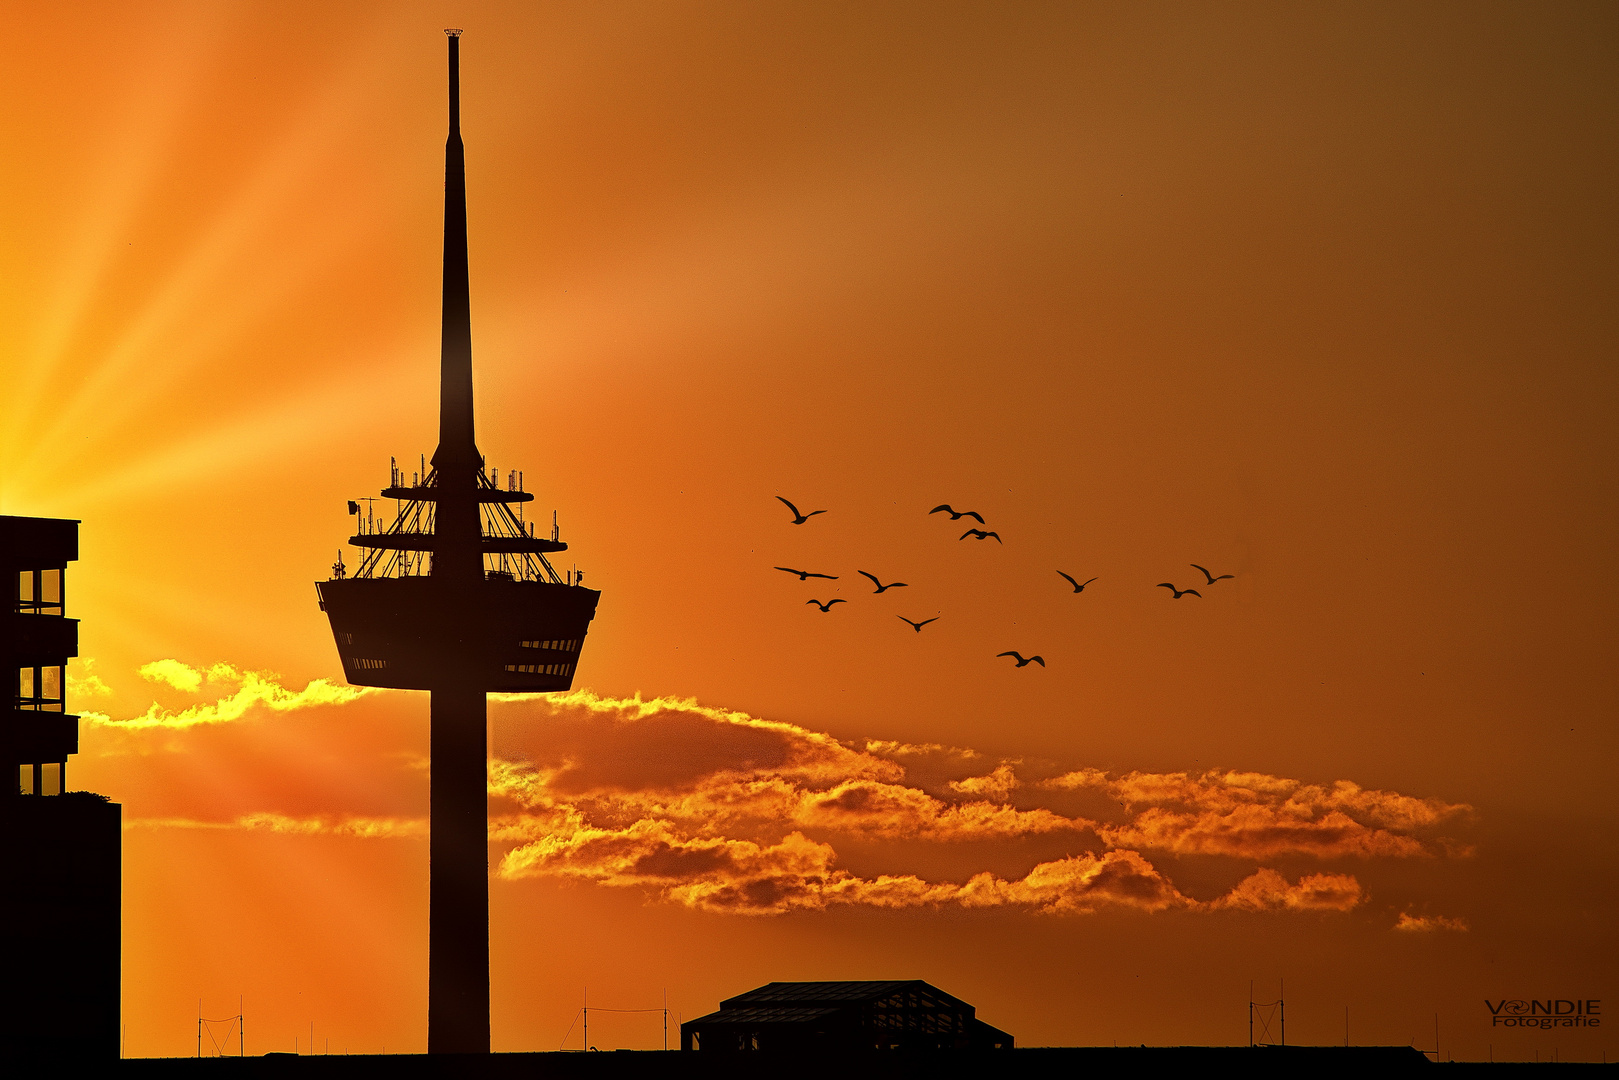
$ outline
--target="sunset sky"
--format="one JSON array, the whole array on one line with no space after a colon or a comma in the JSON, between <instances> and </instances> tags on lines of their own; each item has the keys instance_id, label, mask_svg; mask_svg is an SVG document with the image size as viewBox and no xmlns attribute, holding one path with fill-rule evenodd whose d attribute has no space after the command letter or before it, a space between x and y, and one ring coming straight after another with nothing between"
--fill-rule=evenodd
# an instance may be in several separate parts
<instances>
[{"instance_id":1,"label":"sunset sky","mask_svg":"<svg viewBox=\"0 0 1619 1080\"><path fill-rule=\"evenodd\" d=\"M436 439L446 26L461 26L478 444L493 467L520 471L601 599L571 696L491 701L491 938L495 1050L578 1048L577 1007L672 1009L671 1026L767 980L926 978L1026 1045L1244 1043L1248 1000L1286 993L1289 1042L1355 1043L1435 1045L1458 1060L1619 1053L1619 616L1619 7L1468 2L1451 4L159 3L12 5L0 68L0 513L82 519L66 612L82 620L68 708L85 716L69 783L123 803L125 1053L193 1054L197 1016L247 1015L247 1049L426 1049L427 695L347 688L315 591L353 527L345 501L375 494ZM1602 999L1597 1030L1492 1030L1487 999ZM661 1046L655 1014L592 1014L593 1045ZM937 504L978 511L1003 541L965 539ZM796 527L776 496L825 512ZM875 596L860 570L909 584ZM802 583L778 565L839 575Z\"/></svg>"}]
</instances>

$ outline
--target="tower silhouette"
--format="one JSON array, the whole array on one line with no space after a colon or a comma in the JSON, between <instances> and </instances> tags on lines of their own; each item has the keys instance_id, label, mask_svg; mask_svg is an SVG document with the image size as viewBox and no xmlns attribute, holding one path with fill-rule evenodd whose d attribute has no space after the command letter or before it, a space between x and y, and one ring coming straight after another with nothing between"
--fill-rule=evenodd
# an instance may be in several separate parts
<instances>
[{"instance_id":1,"label":"tower silhouette","mask_svg":"<svg viewBox=\"0 0 1619 1080\"><path fill-rule=\"evenodd\" d=\"M533 499L513 472L502 489L497 471L487 473L474 436L464 151L459 128L459 30L449 30L449 134L446 150L439 446L410 482L396 464L382 497L396 500L395 519L381 528L368 510L349 542L365 551L359 568L349 577L340 554L331 579L316 585L350 684L428 690L431 695L431 800L428 1052L432 1053L488 1053L489 1028L486 693L567 691L601 593L581 587L577 570L560 576L545 555L567 550L553 522L548 537L536 538L522 507Z\"/></svg>"}]
</instances>

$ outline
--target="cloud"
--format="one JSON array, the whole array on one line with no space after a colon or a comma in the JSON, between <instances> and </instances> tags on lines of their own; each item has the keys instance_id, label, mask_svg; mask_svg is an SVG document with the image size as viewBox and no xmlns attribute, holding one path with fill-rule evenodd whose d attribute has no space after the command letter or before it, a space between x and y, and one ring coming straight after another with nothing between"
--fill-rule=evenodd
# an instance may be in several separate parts
<instances>
[{"instance_id":1,"label":"cloud","mask_svg":"<svg viewBox=\"0 0 1619 1080\"><path fill-rule=\"evenodd\" d=\"M1438 931L1466 932L1470 929L1466 918L1438 916L1413 916L1407 912L1402 912L1393 928L1397 931L1423 933Z\"/></svg>"},{"instance_id":2,"label":"cloud","mask_svg":"<svg viewBox=\"0 0 1619 1080\"><path fill-rule=\"evenodd\" d=\"M958 781L948 781L949 788L959 794L1005 800L1013 790L1020 786L1020 782L1013 772L1012 763L1002 763L992 773L982 776L968 777Z\"/></svg>"},{"instance_id":3,"label":"cloud","mask_svg":"<svg viewBox=\"0 0 1619 1080\"><path fill-rule=\"evenodd\" d=\"M868 739L862 744L866 752L876 756L889 758L902 757L930 757L953 758L965 761L975 760L983 757L978 751L968 748L951 747L936 743L912 744L889 740L880 740Z\"/></svg>"},{"instance_id":4,"label":"cloud","mask_svg":"<svg viewBox=\"0 0 1619 1080\"><path fill-rule=\"evenodd\" d=\"M141 666L141 676L188 693L197 693L205 682L236 686L235 691L212 702L197 704L175 713L154 701L142 715L118 720L101 713L82 712L83 719L102 726L125 729L183 729L199 725L224 723L242 719L258 705L278 713L318 706L346 704L376 690L370 688L341 686L324 679L315 679L298 691L282 686L277 675L269 672L241 671L224 663L214 664L205 673L175 660L160 660Z\"/></svg>"},{"instance_id":5,"label":"cloud","mask_svg":"<svg viewBox=\"0 0 1619 1080\"><path fill-rule=\"evenodd\" d=\"M271 812L256 812L225 821L213 821L184 818L133 818L124 823L124 829L177 829L262 831L301 836L335 836L367 839L390 838L426 838L429 834L429 821L425 818L366 817L347 815L326 815L300 818Z\"/></svg>"},{"instance_id":6,"label":"cloud","mask_svg":"<svg viewBox=\"0 0 1619 1080\"><path fill-rule=\"evenodd\" d=\"M821 732L677 699L609 699L583 691L548 702L530 701L519 715L543 714L504 746L490 777L496 841L510 846L499 864L505 878L558 877L644 890L666 901L712 911L769 914L834 906L1012 908L1055 914L1127 907L1145 911L1226 909L1262 913L1351 910L1365 899L1355 876L1321 872L1290 881L1273 869L1258 867L1230 893L1203 902L1185 895L1142 853L1154 851L1258 861L1300 853L1318 858L1399 859L1440 854L1411 831L1466 814L1468 807L1362 788L1346 781L1321 786L1255 772L1125 773L1082 768L1045 781L1025 782L1015 761L927 785L910 776L913 761L971 767L967 753L869 740L846 744ZM838 865L837 846L856 839L869 859L872 842L951 843L1023 840L1046 836L1085 848L1008 878L970 867L954 881L932 881L904 873L856 874ZM1094 789L1113 797L1124 808L1104 821L1072 817L1045 806L1012 806L1013 793L1027 804L1051 793Z\"/></svg>"},{"instance_id":7,"label":"cloud","mask_svg":"<svg viewBox=\"0 0 1619 1080\"><path fill-rule=\"evenodd\" d=\"M1287 854L1309 854L1320 858L1341 857L1412 857L1427 854L1424 845L1414 837L1366 828L1336 809L1316 818L1297 816L1263 805L1237 807L1228 812L1178 813L1151 806L1125 825L1099 827L1102 837L1111 845L1171 851L1177 854L1209 854L1261 859Z\"/></svg>"},{"instance_id":8,"label":"cloud","mask_svg":"<svg viewBox=\"0 0 1619 1080\"><path fill-rule=\"evenodd\" d=\"M1131 820L1100 828L1101 836L1112 845L1187 854L1210 854L1263 859L1285 854L1304 854L1322 858L1416 857L1456 851L1455 842L1441 836L1429 840L1412 834L1470 814L1472 807L1363 788L1343 779L1327 787L1253 772L1157 773L1130 772L1116 778L1096 769L1081 769L1041 782L1042 787L1063 790L1096 790L1113 798L1135 813Z\"/></svg>"},{"instance_id":9,"label":"cloud","mask_svg":"<svg viewBox=\"0 0 1619 1080\"><path fill-rule=\"evenodd\" d=\"M842 739L808 727L669 697L616 699L581 690L551 698L495 696L489 784L492 855L503 879L561 879L642 891L657 900L711 912L764 915L845 907L1022 911L1057 916L1105 911L1236 911L1262 915L1349 911L1366 900L1358 879L1346 873L1313 873L1291 881L1265 863L1286 856L1361 860L1442 857L1466 847L1431 831L1470 814L1470 807L1337 782L1322 785L1255 772L1151 773L1075 769L1046 780L1028 779L1016 758L987 770L978 752L940 745ZM155 703L141 716L98 723L124 730L168 729L173 739L200 725L355 700L369 691L316 680L292 690L271 674L217 664L204 670L167 659L143 666L142 677L194 695L218 685L224 695L173 711ZM425 818L374 806L339 813L305 797L295 808L239 802L216 819L187 809L131 820L131 827L236 829L294 836L420 837L428 830ZM1189 896L1153 860L1157 852L1245 861L1247 877L1223 896ZM1086 800L1095 819L1063 812L1078 791L1111 798ZM926 846L927 877L906 871L919 846ZM839 858L849 848L859 854L854 866ZM1423 921L1405 916L1401 929L1416 929Z\"/></svg>"},{"instance_id":10,"label":"cloud","mask_svg":"<svg viewBox=\"0 0 1619 1080\"><path fill-rule=\"evenodd\" d=\"M1196 904L1184 896L1139 853L1132 851L1110 851L1102 854L1090 853L1036 865L1024 879L1002 883L988 874L977 875L964 886L962 901L966 906L987 906L996 902L1033 906L1048 912L1091 912L1106 907L1128 907L1153 912L1175 907L1192 907Z\"/></svg>"},{"instance_id":11,"label":"cloud","mask_svg":"<svg viewBox=\"0 0 1619 1080\"><path fill-rule=\"evenodd\" d=\"M1228 893L1208 904L1211 909L1234 909L1250 911L1348 911L1366 899L1362 888L1353 876L1341 874L1314 874L1301 877L1297 883L1289 884L1283 876L1272 869L1262 868L1241 882Z\"/></svg>"},{"instance_id":12,"label":"cloud","mask_svg":"<svg viewBox=\"0 0 1619 1080\"><path fill-rule=\"evenodd\" d=\"M196 693L200 688L205 674L175 659L161 659L144 665L138 670L141 677L150 681L162 683L187 693Z\"/></svg>"},{"instance_id":13,"label":"cloud","mask_svg":"<svg viewBox=\"0 0 1619 1080\"><path fill-rule=\"evenodd\" d=\"M85 697L105 697L112 695L112 690L93 670L94 660L90 658L74 658L69 661L67 685L70 700Z\"/></svg>"},{"instance_id":14,"label":"cloud","mask_svg":"<svg viewBox=\"0 0 1619 1080\"><path fill-rule=\"evenodd\" d=\"M906 767L820 732L676 699L606 699L584 690L544 702L525 702L547 712L544 724L497 725L497 751L503 762L492 780L494 793L530 810L567 803L599 822L620 826L639 819L668 821L698 832L721 830L777 834L786 829L890 839L965 840L998 839L1087 830L1091 823L1039 808L1023 811L997 800L953 798L948 790L933 794L908 781ZM1008 770L994 774L1015 785Z\"/></svg>"},{"instance_id":15,"label":"cloud","mask_svg":"<svg viewBox=\"0 0 1619 1080\"><path fill-rule=\"evenodd\" d=\"M820 910L837 904L893 908L954 906L963 908L1018 907L1053 913L1124 907L1153 911L1193 905L1136 852L1091 853L1037 865L1022 879L1007 881L986 872L975 875L964 884L931 883L911 875L885 875L867 879L836 868L834 848L795 831L773 844L724 838L683 837L665 823L642 820L623 830L582 827L550 833L512 850L500 861L499 876L508 879L548 876L587 880L610 886L640 886L660 894L663 899L702 910L748 914L778 914L795 910Z\"/></svg>"},{"instance_id":16,"label":"cloud","mask_svg":"<svg viewBox=\"0 0 1619 1080\"><path fill-rule=\"evenodd\" d=\"M562 791L682 791L709 778L771 776L802 786L824 788L849 779L898 782L906 775L903 765L850 746L825 733L677 698L606 698L584 689L546 699L522 698L508 715L539 712L545 716L544 725L511 725L499 734L498 755L558 770L550 783Z\"/></svg>"}]
</instances>

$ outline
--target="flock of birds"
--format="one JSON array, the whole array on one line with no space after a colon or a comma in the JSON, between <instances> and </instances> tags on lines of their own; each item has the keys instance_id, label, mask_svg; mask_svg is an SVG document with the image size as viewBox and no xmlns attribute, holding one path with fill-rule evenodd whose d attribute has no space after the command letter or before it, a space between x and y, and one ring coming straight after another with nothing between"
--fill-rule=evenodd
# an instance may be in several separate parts
<instances>
[{"instance_id":1,"label":"flock of birds","mask_svg":"<svg viewBox=\"0 0 1619 1080\"><path fill-rule=\"evenodd\" d=\"M929 510L928 514L948 513L952 522L971 517L981 526L988 524L977 511L958 511L946 503ZM804 514L790 501L779 495L775 497L793 513L792 525L803 525L816 515L825 514L827 510L814 510ZM1034 662L1044 668L1047 662L1039 655L1025 657L1019 652L1010 650L996 654L996 658L1011 657L1019 670ZM884 584L878 576L863 570L857 570L859 574L869 579L875 587L874 594L881 594L892 588L909 587L907 582L893 581ZM837 580L839 576L780 566L773 568L793 575L806 582L811 578ZM969 527L957 540L964 541L970 538L980 541L993 537L999 543L1004 543L997 532ZM1202 593L1193 588L1182 589L1169 582L1163 582L1154 587L1170 589L1174 601L1188 595L1202 598ZM1220 581L1235 578L1233 574L1215 575L1200 564L1188 564L1206 577L1205 589ZM1083 593L1086 587L1100 578L1092 577L1083 582L1058 569L1057 574L1069 582L1075 594ZM833 605L848 602L839 597L824 602L817 599L809 599L805 604L817 606L822 613L830 612ZM895 616L919 634L924 626L938 620L939 616L916 622L902 616Z\"/></svg>"}]
</instances>

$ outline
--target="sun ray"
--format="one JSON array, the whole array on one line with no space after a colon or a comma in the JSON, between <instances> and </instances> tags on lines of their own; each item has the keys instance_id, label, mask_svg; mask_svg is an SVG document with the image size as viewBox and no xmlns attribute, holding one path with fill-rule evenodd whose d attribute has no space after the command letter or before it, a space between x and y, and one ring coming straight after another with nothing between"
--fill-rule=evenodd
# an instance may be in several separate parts
<instances>
[{"instance_id":1,"label":"sun ray","mask_svg":"<svg viewBox=\"0 0 1619 1080\"><path fill-rule=\"evenodd\" d=\"M304 199L340 140L353 135L383 96L378 72L385 58L368 49L310 95L301 112L200 234L178 266L162 281L108 350L84 361L84 371L43 428L8 466L14 475L82 440L85 432L116 426L118 417L139 416L140 410L206 363L218 362L229 346L297 288L319 278L318 268L358 242L375 219L356 213L318 237L300 236L298 244L267 243L291 206ZM237 295L249 298L224 307L212 304L220 278L239 272L251 266L253 278Z\"/></svg>"}]
</instances>

